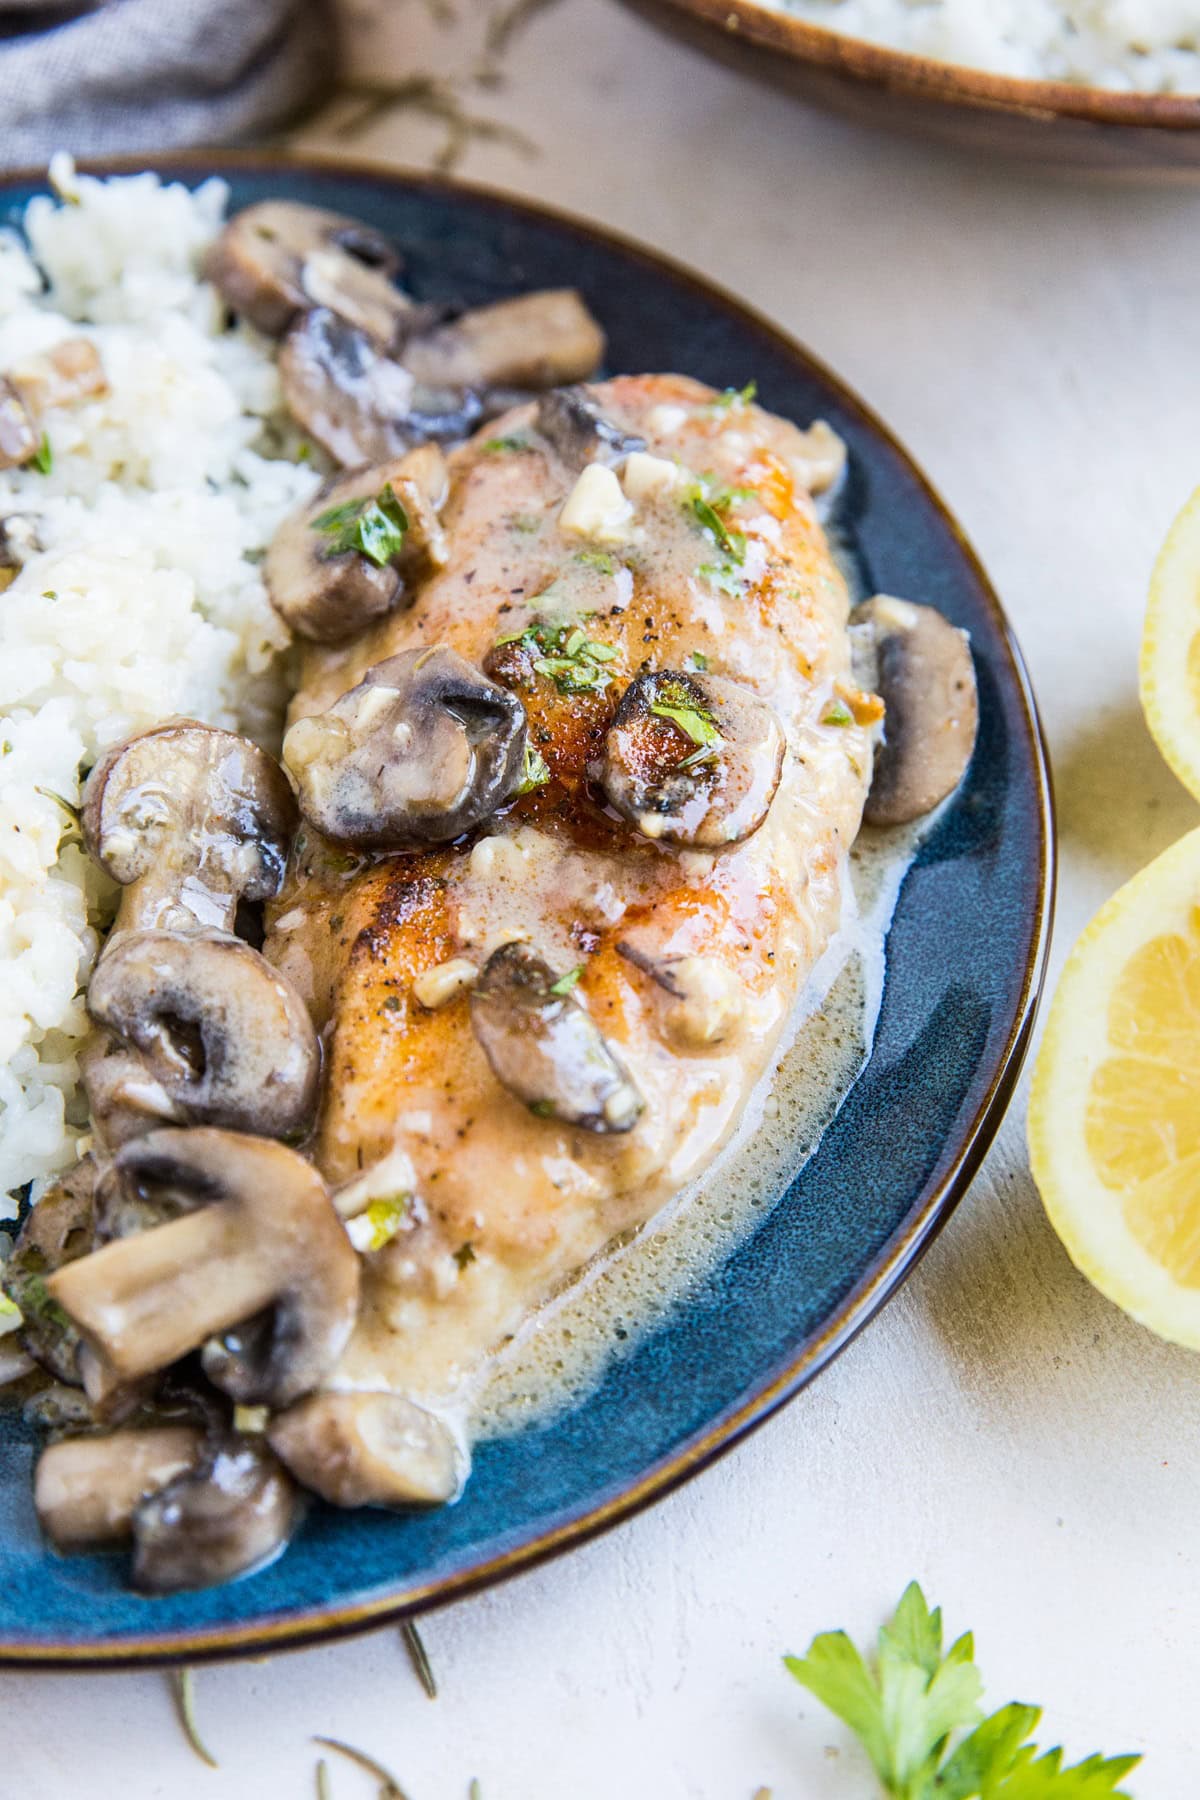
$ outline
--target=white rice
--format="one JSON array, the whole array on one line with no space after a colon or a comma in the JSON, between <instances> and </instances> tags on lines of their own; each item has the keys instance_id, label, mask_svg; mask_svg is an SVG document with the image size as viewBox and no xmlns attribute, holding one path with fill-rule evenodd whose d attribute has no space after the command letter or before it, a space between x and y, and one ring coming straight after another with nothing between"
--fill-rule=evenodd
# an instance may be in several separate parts
<instances>
[{"instance_id":1,"label":"white rice","mask_svg":"<svg viewBox=\"0 0 1200 1800\"><path fill-rule=\"evenodd\" d=\"M776 5L811 22L898 49L1013 77L1060 80L1119 90L1200 94L1200 0L773 0Z\"/></svg>"},{"instance_id":2,"label":"white rice","mask_svg":"<svg viewBox=\"0 0 1200 1800\"><path fill-rule=\"evenodd\" d=\"M280 662L288 638L265 595L257 563L279 520L313 489L318 473L293 455L297 444L282 415L272 346L246 328L228 329L213 291L196 279L198 258L221 224L227 196L223 182L210 181L195 193L147 175L104 182L74 176L68 165L59 175L69 203L35 199L24 217L28 251L13 233L0 235L0 374L65 339L87 336L98 347L110 391L43 416L53 467L0 472L0 520L25 557L14 583L0 594L0 1215L12 1209L3 1196L71 1165L87 1123L75 1057L87 1029L82 994L113 899L79 850L69 808L79 800L82 777L108 745L168 717L186 714L272 741L283 701Z\"/></svg>"}]
</instances>

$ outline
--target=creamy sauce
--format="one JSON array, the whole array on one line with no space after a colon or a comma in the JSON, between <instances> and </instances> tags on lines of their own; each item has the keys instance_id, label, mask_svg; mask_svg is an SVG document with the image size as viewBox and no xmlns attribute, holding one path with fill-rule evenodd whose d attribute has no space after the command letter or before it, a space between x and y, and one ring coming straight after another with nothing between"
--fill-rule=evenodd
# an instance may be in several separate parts
<instances>
[{"instance_id":1,"label":"creamy sauce","mask_svg":"<svg viewBox=\"0 0 1200 1800\"><path fill-rule=\"evenodd\" d=\"M813 1154L869 1057L883 993L886 936L902 883L929 821L889 833L864 829L848 860L844 922L800 996L779 1055L752 1095L736 1134L698 1182L681 1191L641 1231L602 1253L565 1291L533 1314L509 1343L487 1360L447 1412L462 1442L500 1436L579 1404L599 1384L611 1362L659 1326L765 1217Z\"/></svg>"}]
</instances>

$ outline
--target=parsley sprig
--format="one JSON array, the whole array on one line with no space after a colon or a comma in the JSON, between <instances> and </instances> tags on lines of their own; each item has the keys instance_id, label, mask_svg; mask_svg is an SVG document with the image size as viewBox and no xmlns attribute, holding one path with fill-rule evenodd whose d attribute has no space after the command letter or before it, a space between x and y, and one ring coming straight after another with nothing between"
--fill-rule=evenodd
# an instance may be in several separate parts
<instances>
[{"instance_id":1,"label":"parsley sprig","mask_svg":"<svg viewBox=\"0 0 1200 1800\"><path fill-rule=\"evenodd\" d=\"M517 796L522 797L548 783L551 777L550 769L540 751L527 741L524 748L523 768L521 777L517 790Z\"/></svg>"},{"instance_id":2,"label":"parsley sprig","mask_svg":"<svg viewBox=\"0 0 1200 1800\"><path fill-rule=\"evenodd\" d=\"M331 538L326 553L330 556L356 550L380 568L391 562L401 549L409 526L408 515L389 482L376 496L351 501L328 510L313 520L314 528Z\"/></svg>"},{"instance_id":3,"label":"parsley sprig","mask_svg":"<svg viewBox=\"0 0 1200 1800\"><path fill-rule=\"evenodd\" d=\"M1138 1756L1092 1757L1065 1769L1059 1747L1043 1753L1029 1740L1041 1717L1040 1708L1013 1702L984 1718L978 1705L984 1685L974 1662L973 1635L964 1633L944 1654L941 1609L930 1610L916 1582L909 1585L891 1621L881 1629L876 1657L870 1664L843 1630L817 1635L804 1658L784 1658L791 1675L857 1734L870 1757L885 1792L895 1800L1130 1800L1117 1783L1142 1760Z\"/></svg>"},{"instance_id":4,"label":"parsley sprig","mask_svg":"<svg viewBox=\"0 0 1200 1800\"><path fill-rule=\"evenodd\" d=\"M696 745L707 748L723 741L722 734L709 710L694 700L689 691L681 686L667 687L650 703L649 712L672 723Z\"/></svg>"},{"instance_id":5,"label":"parsley sprig","mask_svg":"<svg viewBox=\"0 0 1200 1800\"><path fill-rule=\"evenodd\" d=\"M553 681L562 694L602 692L614 678L609 666L618 656L617 650L601 641L589 638L581 626L569 623L557 625L542 622L497 640L497 648L516 642L536 653L532 665L536 673Z\"/></svg>"}]
</instances>

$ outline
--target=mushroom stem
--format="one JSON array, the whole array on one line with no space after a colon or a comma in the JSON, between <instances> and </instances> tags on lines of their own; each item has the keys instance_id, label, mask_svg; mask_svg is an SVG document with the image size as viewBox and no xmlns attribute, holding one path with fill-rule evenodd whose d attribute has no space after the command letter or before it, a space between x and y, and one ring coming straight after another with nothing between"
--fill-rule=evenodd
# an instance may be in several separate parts
<instances>
[{"instance_id":1,"label":"mushroom stem","mask_svg":"<svg viewBox=\"0 0 1200 1800\"><path fill-rule=\"evenodd\" d=\"M208 1337L250 1317L271 1303L277 1288L277 1272L264 1258L236 1206L223 1201L134 1236L118 1240L58 1272L48 1283L51 1296L72 1318L110 1376L126 1382L156 1371L181 1358Z\"/></svg>"},{"instance_id":2,"label":"mushroom stem","mask_svg":"<svg viewBox=\"0 0 1200 1800\"><path fill-rule=\"evenodd\" d=\"M147 1429L127 1429L104 1435L64 1439L47 1447L39 1458L35 1478L35 1504L41 1528L57 1550L68 1551L119 1543L131 1537L135 1509L143 1499L198 1463L204 1436L198 1427L180 1425Z\"/></svg>"}]
</instances>

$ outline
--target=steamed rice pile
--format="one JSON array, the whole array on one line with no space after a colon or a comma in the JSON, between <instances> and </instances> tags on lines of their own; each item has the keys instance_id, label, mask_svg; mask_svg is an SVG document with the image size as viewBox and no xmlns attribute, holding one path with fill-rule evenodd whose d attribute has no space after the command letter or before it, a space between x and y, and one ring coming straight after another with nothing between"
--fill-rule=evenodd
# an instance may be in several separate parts
<instances>
[{"instance_id":1,"label":"steamed rice pile","mask_svg":"<svg viewBox=\"0 0 1200 1800\"><path fill-rule=\"evenodd\" d=\"M227 193L215 180L193 193L147 175L99 183L67 170L61 176L67 203L35 199L25 217L26 248L14 233L0 234L0 374L68 339L89 338L100 352L109 392L42 415L51 468L0 471L0 550L20 571L0 596L0 1214L8 1193L72 1165L87 1122L75 1057L88 1028L82 995L114 897L80 851L74 814L84 774L107 746L172 715L186 715L276 741L283 696L280 662L288 637L267 600L257 564L278 523L317 483L284 419L271 345L244 328L229 329L214 293L196 278L197 261L222 222Z\"/></svg>"},{"instance_id":2,"label":"steamed rice pile","mask_svg":"<svg viewBox=\"0 0 1200 1800\"><path fill-rule=\"evenodd\" d=\"M777 5L813 23L903 50L1014 77L1059 80L1129 91L1200 93L1200 0L774 0Z\"/></svg>"}]
</instances>

